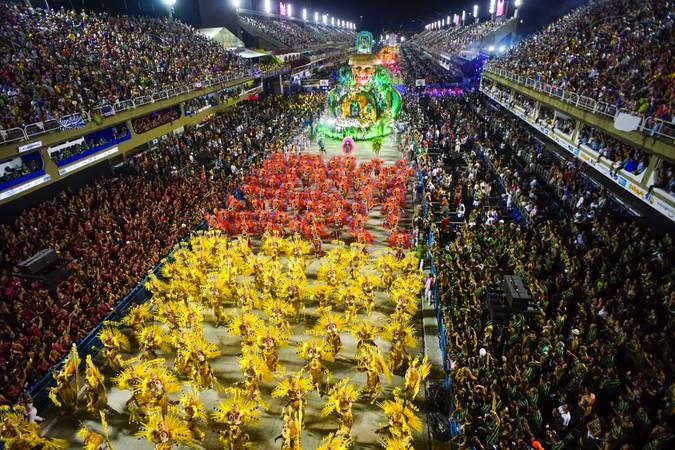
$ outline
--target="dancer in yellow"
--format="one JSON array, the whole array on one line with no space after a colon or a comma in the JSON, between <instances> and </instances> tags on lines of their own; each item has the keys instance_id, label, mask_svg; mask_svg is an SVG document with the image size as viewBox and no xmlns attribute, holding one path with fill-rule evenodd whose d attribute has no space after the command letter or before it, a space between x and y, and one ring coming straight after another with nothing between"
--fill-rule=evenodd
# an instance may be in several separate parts
<instances>
[{"instance_id":1,"label":"dancer in yellow","mask_svg":"<svg viewBox=\"0 0 675 450\"><path fill-rule=\"evenodd\" d=\"M331 287L336 287L345 277L344 265L334 260L340 258L337 252L334 257L330 258L330 252L337 250L334 248L329 251L329 257L324 258L324 262L317 268L317 279L324 282Z\"/></svg>"},{"instance_id":2,"label":"dancer in yellow","mask_svg":"<svg viewBox=\"0 0 675 450\"><path fill-rule=\"evenodd\" d=\"M0 443L4 444L4 448L8 450L28 450L32 449L53 450L60 450L68 448L68 444L65 440L48 438L41 436L38 424L30 421L26 415L20 410L15 410L7 405L0 405Z\"/></svg>"},{"instance_id":3,"label":"dancer in yellow","mask_svg":"<svg viewBox=\"0 0 675 450\"><path fill-rule=\"evenodd\" d=\"M64 407L74 411L77 407L77 398L80 387L79 374L79 366L81 362L76 345L73 343L69 354L60 370L53 376L56 382L56 386L50 388L48 396L56 406Z\"/></svg>"},{"instance_id":4,"label":"dancer in yellow","mask_svg":"<svg viewBox=\"0 0 675 450\"><path fill-rule=\"evenodd\" d=\"M130 422L143 422L150 413L159 409L162 414L167 414L170 402L168 394L180 392L180 385L175 375L163 367L164 359L157 359L127 366L114 380L120 390L131 390L132 396L127 402L127 407L130 413Z\"/></svg>"},{"instance_id":5,"label":"dancer in yellow","mask_svg":"<svg viewBox=\"0 0 675 450\"><path fill-rule=\"evenodd\" d=\"M392 371L396 370L402 365L404 357L406 353L406 348L411 348L416 346L415 332L413 326L406 321L402 322L394 320L390 320L384 325L381 335L382 339L389 341L391 345L389 356L389 364Z\"/></svg>"},{"instance_id":6,"label":"dancer in yellow","mask_svg":"<svg viewBox=\"0 0 675 450\"><path fill-rule=\"evenodd\" d=\"M243 390L231 389L229 398L220 402L219 406L212 415L212 419L217 423L225 425L225 429L219 432L220 440L225 450L241 450L252 447L249 437L244 428L246 426L258 421L261 414L256 402L249 399Z\"/></svg>"},{"instance_id":7,"label":"dancer in yellow","mask_svg":"<svg viewBox=\"0 0 675 450\"><path fill-rule=\"evenodd\" d=\"M145 360L152 360L158 358L157 351L166 353L170 351L170 347L169 343L170 337L166 333L163 327L159 325L147 325L140 328L140 332L135 335L142 353L141 358Z\"/></svg>"},{"instance_id":8,"label":"dancer in yellow","mask_svg":"<svg viewBox=\"0 0 675 450\"><path fill-rule=\"evenodd\" d=\"M407 402L413 402L417 395L418 395L421 384L428 376L431 370L431 364L426 356L423 357L419 356L418 357L409 359L409 364L406 370L403 387L394 389L393 395Z\"/></svg>"},{"instance_id":9,"label":"dancer in yellow","mask_svg":"<svg viewBox=\"0 0 675 450\"><path fill-rule=\"evenodd\" d=\"M344 329L347 322L346 318L340 314L334 313L329 310L323 310L313 329L309 332L316 336L323 336L327 344L329 345L333 355L337 355L342 347L342 343L339 333Z\"/></svg>"},{"instance_id":10,"label":"dancer in yellow","mask_svg":"<svg viewBox=\"0 0 675 450\"><path fill-rule=\"evenodd\" d=\"M138 336L146 322L150 320L152 316L151 306L148 302L132 307L124 318L119 322L123 325L130 326L135 335Z\"/></svg>"},{"instance_id":11,"label":"dancer in yellow","mask_svg":"<svg viewBox=\"0 0 675 450\"><path fill-rule=\"evenodd\" d=\"M324 417L332 413L336 414L339 426L337 433L343 436L351 436L351 430L353 423L352 406L360 397L359 391L350 384L348 378L344 378L332 387L325 405L321 411L321 416Z\"/></svg>"},{"instance_id":12,"label":"dancer in yellow","mask_svg":"<svg viewBox=\"0 0 675 450\"><path fill-rule=\"evenodd\" d=\"M361 369L365 368L364 361L364 354L368 349L368 347L376 347L375 338L377 337L381 330L370 322L366 320L361 321L356 321L349 329L350 332L357 340L355 359L357 368Z\"/></svg>"},{"instance_id":13,"label":"dancer in yellow","mask_svg":"<svg viewBox=\"0 0 675 450\"><path fill-rule=\"evenodd\" d=\"M328 308L332 306L334 300L333 296L337 290L336 287L331 286L327 284L316 284L308 288L309 295L311 299L317 302L319 308L324 309Z\"/></svg>"},{"instance_id":14,"label":"dancer in yellow","mask_svg":"<svg viewBox=\"0 0 675 450\"><path fill-rule=\"evenodd\" d=\"M235 293L238 305L242 311L248 312L254 308L260 308L260 301L254 289L252 289L249 283L246 283L236 289Z\"/></svg>"},{"instance_id":15,"label":"dancer in yellow","mask_svg":"<svg viewBox=\"0 0 675 450\"><path fill-rule=\"evenodd\" d=\"M229 318L223 309L222 303L224 299L223 293L216 283L215 283L203 292L202 302L207 306L210 307L216 320L213 326L217 328L228 323Z\"/></svg>"},{"instance_id":16,"label":"dancer in yellow","mask_svg":"<svg viewBox=\"0 0 675 450\"><path fill-rule=\"evenodd\" d=\"M330 381L330 370L322 363L325 361L330 362L334 361L334 355L331 348L328 343L315 339L303 342L298 352L300 357L308 361L306 366L301 370L309 372L317 392L322 393L322 386L324 383L324 375L326 379L325 382L327 385Z\"/></svg>"},{"instance_id":17,"label":"dancer in yellow","mask_svg":"<svg viewBox=\"0 0 675 450\"><path fill-rule=\"evenodd\" d=\"M395 257L395 256L389 253L387 253L375 259L375 267L380 276L381 281L383 286L388 290L394 280L394 272L398 264L398 262Z\"/></svg>"},{"instance_id":18,"label":"dancer in yellow","mask_svg":"<svg viewBox=\"0 0 675 450\"><path fill-rule=\"evenodd\" d=\"M228 329L230 334L242 337L241 338L242 353L247 348L252 346L255 344L256 336L256 330L261 329L264 325L264 321L256 315L242 311L238 315L234 316L228 325Z\"/></svg>"},{"instance_id":19,"label":"dancer in yellow","mask_svg":"<svg viewBox=\"0 0 675 450\"><path fill-rule=\"evenodd\" d=\"M270 256L275 259L279 257L282 252L284 252L286 246L286 242L282 238L277 235L265 232L262 237L262 244L259 253Z\"/></svg>"},{"instance_id":20,"label":"dancer in yellow","mask_svg":"<svg viewBox=\"0 0 675 450\"><path fill-rule=\"evenodd\" d=\"M143 438L154 444L155 450L170 450L175 445L183 445L191 447L195 447L198 443L193 437L189 425L186 421L172 413L168 414L154 414L149 417L147 422L141 425L141 429L135 436Z\"/></svg>"},{"instance_id":21,"label":"dancer in yellow","mask_svg":"<svg viewBox=\"0 0 675 450\"><path fill-rule=\"evenodd\" d=\"M210 389L217 385L217 381L209 360L220 356L220 350L216 344L205 341L203 337L199 334L187 332L174 337L174 341L177 351L174 366L178 372L184 374L187 378L198 386L203 389Z\"/></svg>"},{"instance_id":22,"label":"dancer in yellow","mask_svg":"<svg viewBox=\"0 0 675 450\"><path fill-rule=\"evenodd\" d=\"M419 307L419 291L412 292L406 283L412 281L408 278L397 278L392 284L389 290L390 297L395 305L395 309L391 316L393 320L400 322L408 320L414 316L417 312Z\"/></svg>"},{"instance_id":23,"label":"dancer in yellow","mask_svg":"<svg viewBox=\"0 0 675 450\"><path fill-rule=\"evenodd\" d=\"M306 279L287 276L278 277L278 283L277 296L286 300L294 309L294 319L299 322L304 313L304 306L303 302L305 295Z\"/></svg>"},{"instance_id":24,"label":"dancer in yellow","mask_svg":"<svg viewBox=\"0 0 675 450\"><path fill-rule=\"evenodd\" d=\"M115 373L121 370L124 364L124 360L121 355L121 352L130 352L130 343L128 337L122 333L119 329L113 326L104 326L99 333L99 338L103 346L103 353L107 360L109 366Z\"/></svg>"},{"instance_id":25,"label":"dancer in yellow","mask_svg":"<svg viewBox=\"0 0 675 450\"><path fill-rule=\"evenodd\" d=\"M310 254L311 249L309 243L301 238L301 237L297 232L293 235L285 239L284 244L284 250L288 258L297 258L304 259L303 257Z\"/></svg>"},{"instance_id":26,"label":"dancer in yellow","mask_svg":"<svg viewBox=\"0 0 675 450\"><path fill-rule=\"evenodd\" d=\"M168 325L171 333L181 333L187 331L192 331L201 334L203 330L203 324L204 318L199 305L195 302L167 301L155 304L157 311L157 319Z\"/></svg>"},{"instance_id":27,"label":"dancer in yellow","mask_svg":"<svg viewBox=\"0 0 675 450\"><path fill-rule=\"evenodd\" d=\"M370 399L371 404L377 399L382 389L380 374L384 375L388 381L391 377L391 373L390 368L379 349L377 346L364 347L363 354L363 366L367 376L366 388L362 391L362 396Z\"/></svg>"},{"instance_id":28,"label":"dancer in yellow","mask_svg":"<svg viewBox=\"0 0 675 450\"><path fill-rule=\"evenodd\" d=\"M375 305L375 290L380 284L379 280L376 275L369 274L367 275L361 275L356 278L357 283L360 287L360 296L368 316L372 313Z\"/></svg>"},{"instance_id":29,"label":"dancer in yellow","mask_svg":"<svg viewBox=\"0 0 675 450\"><path fill-rule=\"evenodd\" d=\"M291 327L288 318L294 315L295 311L292 305L285 301L280 299L276 299L269 295L264 295L262 302L262 310L268 315L271 325L284 335L291 335Z\"/></svg>"},{"instance_id":30,"label":"dancer in yellow","mask_svg":"<svg viewBox=\"0 0 675 450\"><path fill-rule=\"evenodd\" d=\"M198 428L199 424L207 424L208 419L204 410L204 406L199 397L199 391L194 385L190 385L186 391L183 394L180 400L180 407L182 418L187 423L190 430L195 441L203 442L204 438L204 433Z\"/></svg>"},{"instance_id":31,"label":"dancer in yellow","mask_svg":"<svg viewBox=\"0 0 675 450\"><path fill-rule=\"evenodd\" d=\"M91 355L87 355L86 360L85 374L84 395L86 402L86 407L89 412L98 415L102 413L108 407L107 400L106 388L104 384L104 377L96 366L93 364Z\"/></svg>"},{"instance_id":32,"label":"dancer in yellow","mask_svg":"<svg viewBox=\"0 0 675 450\"><path fill-rule=\"evenodd\" d=\"M287 398L287 402L282 411L282 418L284 422L284 428L288 425L290 435L296 435L293 429L297 424L297 429L298 449L299 447L299 437L300 431L303 421L304 410L306 402L305 396L314 386L312 380L304 375L303 372L296 372L281 381L274 389L271 395L275 398Z\"/></svg>"},{"instance_id":33,"label":"dancer in yellow","mask_svg":"<svg viewBox=\"0 0 675 450\"><path fill-rule=\"evenodd\" d=\"M282 415L282 432L281 436L282 440L281 450L302 450L300 442L302 423L300 416L296 414L284 412Z\"/></svg>"},{"instance_id":34,"label":"dancer in yellow","mask_svg":"<svg viewBox=\"0 0 675 450\"><path fill-rule=\"evenodd\" d=\"M349 285L338 288L336 295L339 303L344 307L345 313L345 323L351 323L358 314L362 301L359 299L360 295L360 289L355 286Z\"/></svg>"},{"instance_id":35,"label":"dancer in yellow","mask_svg":"<svg viewBox=\"0 0 675 450\"><path fill-rule=\"evenodd\" d=\"M270 381L272 378L272 373L268 368L263 358L251 349L238 358L240 367L244 376L244 380L237 384L243 386L243 391L247 394L247 398L252 401L259 403L265 408L267 408L260 391L260 381Z\"/></svg>"},{"instance_id":36,"label":"dancer in yellow","mask_svg":"<svg viewBox=\"0 0 675 450\"><path fill-rule=\"evenodd\" d=\"M417 409L412 403L406 403L401 399L394 400L387 400L377 404L383 411L388 421L387 424L376 431L377 433L388 432L391 436L392 440L395 440L402 444L405 449L413 449L413 438L412 434L413 430L417 432L422 432L422 421L416 416Z\"/></svg>"},{"instance_id":37,"label":"dancer in yellow","mask_svg":"<svg viewBox=\"0 0 675 450\"><path fill-rule=\"evenodd\" d=\"M283 367L279 364L278 347L287 346L288 340L288 336L283 329L270 325L262 328L257 336L257 345L262 354L262 356L269 371L273 373L283 373Z\"/></svg>"}]
</instances>

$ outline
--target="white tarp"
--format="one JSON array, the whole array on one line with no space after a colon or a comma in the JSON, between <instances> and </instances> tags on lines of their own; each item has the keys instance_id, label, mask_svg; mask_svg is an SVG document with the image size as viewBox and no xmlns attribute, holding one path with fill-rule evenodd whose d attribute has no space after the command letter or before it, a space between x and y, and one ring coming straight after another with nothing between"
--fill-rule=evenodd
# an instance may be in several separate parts
<instances>
[{"instance_id":1,"label":"white tarp","mask_svg":"<svg viewBox=\"0 0 675 450\"><path fill-rule=\"evenodd\" d=\"M238 53L238 56L249 59L251 58L255 58L268 55L267 53L263 53L249 49L244 49L243 51Z\"/></svg>"},{"instance_id":2,"label":"white tarp","mask_svg":"<svg viewBox=\"0 0 675 450\"><path fill-rule=\"evenodd\" d=\"M641 122L641 117L626 113L620 113L616 115L614 122L614 126L617 130L624 131L633 131L637 130Z\"/></svg>"}]
</instances>

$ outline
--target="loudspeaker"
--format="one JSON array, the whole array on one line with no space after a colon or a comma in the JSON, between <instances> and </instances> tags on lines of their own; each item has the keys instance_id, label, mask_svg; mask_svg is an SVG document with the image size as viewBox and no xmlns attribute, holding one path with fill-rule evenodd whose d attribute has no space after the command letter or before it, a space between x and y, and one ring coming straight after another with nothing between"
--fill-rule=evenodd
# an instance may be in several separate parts
<instances>
[{"instance_id":1,"label":"loudspeaker","mask_svg":"<svg viewBox=\"0 0 675 450\"><path fill-rule=\"evenodd\" d=\"M18 267L21 272L34 275L42 271L49 266L57 261L57 255L54 249L42 249L32 256L23 261L18 264Z\"/></svg>"}]
</instances>

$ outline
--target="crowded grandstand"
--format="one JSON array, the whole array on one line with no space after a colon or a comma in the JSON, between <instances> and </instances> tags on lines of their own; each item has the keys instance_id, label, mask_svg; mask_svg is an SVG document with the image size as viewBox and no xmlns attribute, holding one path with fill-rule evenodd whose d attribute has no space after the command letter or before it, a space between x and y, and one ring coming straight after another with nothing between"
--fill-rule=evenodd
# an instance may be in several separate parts
<instances>
[{"instance_id":1,"label":"crowded grandstand","mask_svg":"<svg viewBox=\"0 0 675 450\"><path fill-rule=\"evenodd\" d=\"M551 10L530 33L527 0L483 0L475 5L456 2L399 25L394 11L371 15L371 5L235 1L144 0L125 6L32 0L6 2L0 6L0 388L0 445L8 449L221 448L302 449L664 449L673 447L673 358L675 166L673 3L667 0L579 0Z\"/></svg>"}]
</instances>

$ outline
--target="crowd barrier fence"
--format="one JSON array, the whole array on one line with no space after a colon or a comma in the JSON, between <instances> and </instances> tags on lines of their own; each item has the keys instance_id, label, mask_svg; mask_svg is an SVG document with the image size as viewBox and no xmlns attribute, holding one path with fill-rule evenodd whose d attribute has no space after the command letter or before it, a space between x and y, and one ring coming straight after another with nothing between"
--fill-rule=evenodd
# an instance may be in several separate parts
<instances>
[{"instance_id":1,"label":"crowd barrier fence","mask_svg":"<svg viewBox=\"0 0 675 450\"><path fill-rule=\"evenodd\" d=\"M429 271L434 280L431 286L431 301L435 309L435 314L438 330L438 341L444 372L443 387L451 399L452 397L452 384L450 359L447 352L447 335L443 317L442 310L439 285L437 280L438 276L438 270L433 249L436 243L436 237L432 227L430 227L425 239L426 249L426 254L421 255L429 261ZM451 437L456 437L461 431L460 423L453 419L454 410L450 406L447 421ZM423 195L420 206L422 217L429 217L433 219L433 212L422 190ZM418 169L416 172L416 178L418 183L423 183L425 176L424 172Z\"/></svg>"},{"instance_id":2,"label":"crowd barrier fence","mask_svg":"<svg viewBox=\"0 0 675 450\"><path fill-rule=\"evenodd\" d=\"M181 95L234 81L242 83L248 78L266 78L290 72L290 67L284 65L282 68L261 72L257 70L241 71L231 74L202 80L155 92L151 94L104 104L89 111L83 111L19 127L15 127L4 130L0 128L0 145L8 144L14 142L29 140L35 137L51 132L69 128L69 123L77 123L80 127L91 121L96 121L103 117L109 117L121 112L133 109L141 106Z\"/></svg>"},{"instance_id":3,"label":"crowd barrier fence","mask_svg":"<svg viewBox=\"0 0 675 450\"><path fill-rule=\"evenodd\" d=\"M520 85L537 91L594 114L604 116L613 120L621 113L629 114L633 116L637 116L641 118L637 131L656 136L671 143L675 138L675 125L666 121L652 117L648 117L642 114L600 101L592 99L564 89L536 80L512 73L512 72L486 64L484 70Z\"/></svg>"}]
</instances>

